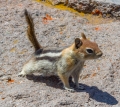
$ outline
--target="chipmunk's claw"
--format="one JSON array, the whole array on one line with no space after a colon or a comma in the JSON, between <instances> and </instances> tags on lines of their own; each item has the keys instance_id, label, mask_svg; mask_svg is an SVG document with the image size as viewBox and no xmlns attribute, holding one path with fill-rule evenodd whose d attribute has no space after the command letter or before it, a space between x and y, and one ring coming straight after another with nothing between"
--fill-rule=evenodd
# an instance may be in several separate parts
<instances>
[{"instance_id":1,"label":"chipmunk's claw","mask_svg":"<svg viewBox=\"0 0 120 107\"><path fill-rule=\"evenodd\" d=\"M72 88L63 87L66 88L64 89L71 92L75 92L76 91Z\"/></svg>"}]
</instances>

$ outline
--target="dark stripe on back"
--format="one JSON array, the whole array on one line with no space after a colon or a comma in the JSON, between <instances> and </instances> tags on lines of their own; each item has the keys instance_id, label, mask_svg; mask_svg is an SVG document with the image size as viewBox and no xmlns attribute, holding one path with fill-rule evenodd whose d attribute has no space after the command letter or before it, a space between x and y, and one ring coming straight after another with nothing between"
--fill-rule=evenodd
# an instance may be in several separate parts
<instances>
[{"instance_id":1,"label":"dark stripe on back","mask_svg":"<svg viewBox=\"0 0 120 107\"><path fill-rule=\"evenodd\" d=\"M36 55L44 54L52 52L50 53L58 53L62 51L64 49L58 49L60 50L56 49L40 49L36 51L35 54Z\"/></svg>"},{"instance_id":2,"label":"dark stripe on back","mask_svg":"<svg viewBox=\"0 0 120 107\"><path fill-rule=\"evenodd\" d=\"M36 57L35 59L36 61L43 60L47 60L51 62L53 62L57 61L60 57L61 56L57 57L53 57L45 56L43 57ZM46 66L47 66L47 65L46 64Z\"/></svg>"},{"instance_id":3,"label":"dark stripe on back","mask_svg":"<svg viewBox=\"0 0 120 107\"><path fill-rule=\"evenodd\" d=\"M43 49L41 49L37 50L34 54L36 55L40 55L43 51Z\"/></svg>"}]
</instances>

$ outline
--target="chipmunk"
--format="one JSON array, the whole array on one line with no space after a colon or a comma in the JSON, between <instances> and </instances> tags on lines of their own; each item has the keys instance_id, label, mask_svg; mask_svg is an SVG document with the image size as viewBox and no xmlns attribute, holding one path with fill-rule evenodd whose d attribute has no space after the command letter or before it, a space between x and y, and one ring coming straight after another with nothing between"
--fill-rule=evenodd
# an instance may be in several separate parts
<instances>
[{"instance_id":1,"label":"chipmunk","mask_svg":"<svg viewBox=\"0 0 120 107\"><path fill-rule=\"evenodd\" d=\"M57 75L61 80L63 84L65 89L70 91L74 91L74 89L70 87L68 80L71 75L73 77L76 88L80 89L78 81L79 80L79 76L82 70L85 61L91 59L96 59L102 56L102 52L99 48L97 44L87 39L84 33L81 34L82 38L76 38L71 46L67 47L68 48L58 50L57 48L55 49L44 49L38 42L35 35L34 29L34 25L33 20L30 14L25 9L25 14L26 20L28 24L28 28L27 30L29 39L33 45L35 49L35 53L31 60L30 60L24 65L22 70L19 74L19 76L23 76L27 75L32 74L35 72L39 72L46 76Z\"/></svg>"}]
</instances>

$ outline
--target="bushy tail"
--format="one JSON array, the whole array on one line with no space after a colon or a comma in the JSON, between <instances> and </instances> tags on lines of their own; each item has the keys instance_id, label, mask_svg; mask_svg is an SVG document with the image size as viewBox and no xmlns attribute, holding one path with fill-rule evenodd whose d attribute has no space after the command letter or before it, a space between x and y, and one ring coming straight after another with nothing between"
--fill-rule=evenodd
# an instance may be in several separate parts
<instances>
[{"instance_id":1,"label":"bushy tail","mask_svg":"<svg viewBox=\"0 0 120 107\"><path fill-rule=\"evenodd\" d=\"M31 42L35 49L35 51L40 50L38 49L42 49L42 47L39 43L36 37L35 33L33 20L31 16L25 8L25 14L24 12L26 20L28 24L27 33L28 38Z\"/></svg>"}]
</instances>

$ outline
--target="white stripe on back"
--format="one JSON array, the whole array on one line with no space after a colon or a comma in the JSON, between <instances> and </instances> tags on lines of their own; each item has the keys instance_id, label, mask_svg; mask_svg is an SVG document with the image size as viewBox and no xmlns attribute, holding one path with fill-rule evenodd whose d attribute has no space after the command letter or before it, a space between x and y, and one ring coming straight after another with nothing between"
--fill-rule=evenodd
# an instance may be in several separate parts
<instances>
[{"instance_id":1,"label":"white stripe on back","mask_svg":"<svg viewBox=\"0 0 120 107\"><path fill-rule=\"evenodd\" d=\"M40 57L46 57L44 56L53 57L57 57L61 56L62 52L56 53L48 52L50 53L41 54Z\"/></svg>"}]
</instances>

